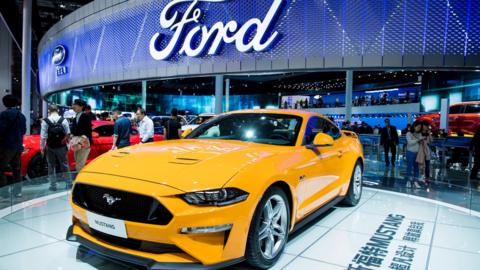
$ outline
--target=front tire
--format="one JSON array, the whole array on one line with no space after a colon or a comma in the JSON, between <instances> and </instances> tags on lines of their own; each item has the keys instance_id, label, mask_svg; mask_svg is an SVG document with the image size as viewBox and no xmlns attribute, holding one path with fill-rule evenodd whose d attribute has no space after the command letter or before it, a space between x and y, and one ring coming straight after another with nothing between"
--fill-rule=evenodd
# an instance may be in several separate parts
<instances>
[{"instance_id":1,"label":"front tire","mask_svg":"<svg viewBox=\"0 0 480 270\"><path fill-rule=\"evenodd\" d=\"M353 170L348 190L346 195L344 199L341 203L344 205L349 206L356 206L359 202L361 198L363 187L362 189L363 181L363 167L360 161L357 161Z\"/></svg>"},{"instance_id":2,"label":"front tire","mask_svg":"<svg viewBox=\"0 0 480 270\"><path fill-rule=\"evenodd\" d=\"M47 163L45 158L44 157L43 159L41 154L36 154L31 160L28 166L27 172L28 178L32 179L48 175L48 168Z\"/></svg>"},{"instance_id":3,"label":"front tire","mask_svg":"<svg viewBox=\"0 0 480 270\"><path fill-rule=\"evenodd\" d=\"M247 242L246 257L247 263L256 268L267 269L274 265L278 260L283 252L288 238L288 234L290 226L290 209L287 197L284 191L277 187L272 187L266 192L256 209L250 228Z\"/></svg>"}]
</instances>

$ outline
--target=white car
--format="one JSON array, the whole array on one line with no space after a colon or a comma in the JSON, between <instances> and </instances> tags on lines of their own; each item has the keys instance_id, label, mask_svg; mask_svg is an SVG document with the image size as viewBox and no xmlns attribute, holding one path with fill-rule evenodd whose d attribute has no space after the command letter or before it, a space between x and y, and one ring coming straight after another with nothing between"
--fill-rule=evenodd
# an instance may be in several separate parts
<instances>
[{"instance_id":1,"label":"white car","mask_svg":"<svg viewBox=\"0 0 480 270\"><path fill-rule=\"evenodd\" d=\"M183 125L182 127L182 131L189 130L187 129L192 129L192 130L196 128L201 124L207 121L216 116L215 114L209 113L203 113L205 114L201 114L191 120L187 125Z\"/></svg>"}]
</instances>

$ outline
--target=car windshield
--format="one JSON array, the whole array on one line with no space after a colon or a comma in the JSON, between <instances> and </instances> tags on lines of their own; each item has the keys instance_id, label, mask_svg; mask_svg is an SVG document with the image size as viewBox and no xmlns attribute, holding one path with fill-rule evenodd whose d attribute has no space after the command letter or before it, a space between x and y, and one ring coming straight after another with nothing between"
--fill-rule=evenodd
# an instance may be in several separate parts
<instances>
[{"instance_id":1,"label":"car windshield","mask_svg":"<svg viewBox=\"0 0 480 270\"><path fill-rule=\"evenodd\" d=\"M220 116L212 120L201 125L188 135L186 139L205 139L228 140L235 140L274 145L293 146L295 145L302 122L302 118L297 116L277 114L255 113L244 113L240 114L233 114Z\"/></svg>"},{"instance_id":2,"label":"car windshield","mask_svg":"<svg viewBox=\"0 0 480 270\"><path fill-rule=\"evenodd\" d=\"M200 116L196 117L189 122L189 125L199 125L205 122L213 117L213 115L207 115L205 116Z\"/></svg>"}]
</instances>

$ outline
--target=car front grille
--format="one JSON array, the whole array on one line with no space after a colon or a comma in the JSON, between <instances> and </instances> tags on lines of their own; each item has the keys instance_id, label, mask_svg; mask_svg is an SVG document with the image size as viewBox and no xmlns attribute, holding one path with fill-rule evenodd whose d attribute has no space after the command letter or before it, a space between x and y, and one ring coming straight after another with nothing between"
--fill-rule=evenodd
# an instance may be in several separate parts
<instances>
[{"instance_id":1,"label":"car front grille","mask_svg":"<svg viewBox=\"0 0 480 270\"><path fill-rule=\"evenodd\" d=\"M108 217L118 219L135 222L159 225L166 225L172 220L173 216L159 201L151 197L134 193L114 189L84 184L76 184L72 194L72 199L75 204L91 212ZM114 199L113 203L108 201L108 198Z\"/></svg>"}]
</instances>

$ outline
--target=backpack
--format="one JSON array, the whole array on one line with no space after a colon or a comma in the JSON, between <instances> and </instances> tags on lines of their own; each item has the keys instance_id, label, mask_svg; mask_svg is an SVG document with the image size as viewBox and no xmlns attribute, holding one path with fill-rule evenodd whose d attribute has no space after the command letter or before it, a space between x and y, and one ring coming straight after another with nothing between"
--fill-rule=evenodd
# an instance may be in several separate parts
<instances>
[{"instance_id":1,"label":"backpack","mask_svg":"<svg viewBox=\"0 0 480 270\"><path fill-rule=\"evenodd\" d=\"M60 118L56 123L52 123L47 117L45 121L48 126L48 131L47 146L51 147L52 148L58 148L66 145L65 141L66 133L65 128L64 130L63 123L64 119L65 118L61 117Z\"/></svg>"}]
</instances>

